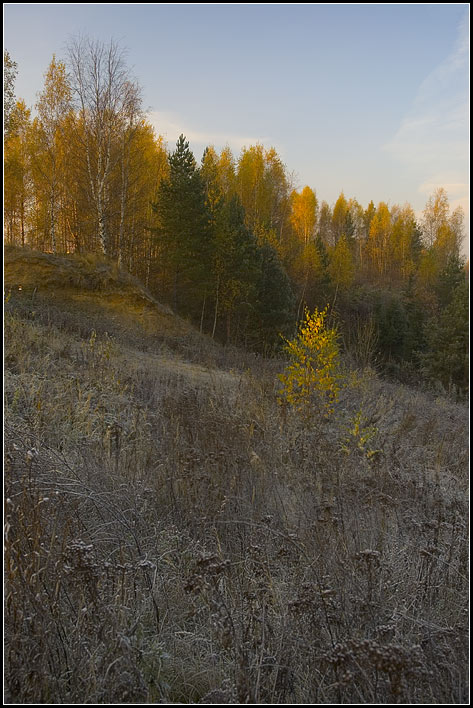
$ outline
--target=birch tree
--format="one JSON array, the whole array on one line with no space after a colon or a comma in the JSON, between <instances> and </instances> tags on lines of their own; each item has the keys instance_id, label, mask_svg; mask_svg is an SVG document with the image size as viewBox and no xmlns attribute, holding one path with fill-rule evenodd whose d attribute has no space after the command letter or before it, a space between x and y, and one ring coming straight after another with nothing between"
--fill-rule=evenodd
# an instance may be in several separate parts
<instances>
[{"instance_id":1,"label":"birch tree","mask_svg":"<svg viewBox=\"0 0 473 708\"><path fill-rule=\"evenodd\" d=\"M77 103L77 108L83 123L83 148L90 198L95 214L97 235L101 250L104 255L109 255L111 245L107 225L107 217L110 195L110 180L113 169L123 154L118 148L124 125L129 125L130 117L130 99L132 83L125 61L124 52L113 40L106 44L82 38L75 38L70 43L68 49L72 87Z\"/></svg>"},{"instance_id":2,"label":"birch tree","mask_svg":"<svg viewBox=\"0 0 473 708\"><path fill-rule=\"evenodd\" d=\"M300 193L295 190L291 193L291 212L290 221L300 241L307 245L314 235L315 227L317 216L317 201L315 193L308 185Z\"/></svg>"},{"instance_id":3,"label":"birch tree","mask_svg":"<svg viewBox=\"0 0 473 708\"><path fill-rule=\"evenodd\" d=\"M4 144L4 231L7 243L26 245L27 231L27 219L31 202L30 173L30 166L28 144L31 126L30 116L31 112L23 101L18 100L10 116L10 129Z\"/></svg>"},{"instance_id":4,"label":"birch tree","mask_svg":"<svg viewBox=\"0 0 473 708\"><path fill-rule=\"evenodd\" d=\"M8 51L4 49L4 139L9 135L11 128L11 118L15 108L15 82L17 74L17 63L13 61Z\"/></svg>"},{"instance_id":5,"label":"birch tree","mask_svg":"<svg viewBox=\"0 0 473 708\"><path fill-rule=\"evenodd\" d=\"M63 128L65 119L71 108L71 92L67 77L65 63L58 61L54 55L45 75L45 85L36 107L38 112L38 124L43 150L37 150L36 158L37 166L47 186L47 197L49 213L49 230L50 244L53 252L57 252L57 241L56 232L59 191L61 187L61 177L64 177L63 163L64 151L64 137Z\"/></svg>"},{"instance_id":6,"label":"birch tree","mask_svg":"<svg viewBox=\"0 0 473 708\"><path fill-rule=\"evenodd\" d=\"M121 122L121 137L119 149L120 178L120 220L118 236L117 253L118 262L121 266L125 236L125 227L127 212L127 206L129 201L130 179L133 146L136 139L138 130L141 126L140 122L141 112L141 98L140 89L137 83L127 81L124 86L123 107L120 118Z\"/></svg>"}]
</instances>

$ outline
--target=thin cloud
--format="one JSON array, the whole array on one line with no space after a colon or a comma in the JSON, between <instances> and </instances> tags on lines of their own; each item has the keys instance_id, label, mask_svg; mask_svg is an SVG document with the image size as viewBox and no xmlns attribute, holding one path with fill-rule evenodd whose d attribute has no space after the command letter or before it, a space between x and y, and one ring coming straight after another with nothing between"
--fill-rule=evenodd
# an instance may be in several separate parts
<instances>
[{"instance_id":1,"label":"thin cloud","mask_svg":"<svg viewBox=\"0 0 473 708\"><path fill-rule=\"evenodd\" d=\"M258 143L265 144L269 143L269 137L262 137L242 136L223 133L208 133L194 129L183 120L174 114L166 112L152 111L148 113L148 119L155 129L157 133L161 135L171 144L175 143L182 133L191 144L206 145L213 145L219 147L223 147L227 145L236 152L240 152L242 148Z\"/></svg>"},{"instance_id":2,"label":"thin cloud","mask_svg":"<svg viewBox=\"0 0 473 708\"><path fill-rule=\"evenodd\" d=\"M426 195L430 195L437 189L440 187L444 188L451 198L459 198L467 192L468 188L468 183L462 182L449 182L446 174L441 174L430 180L423 183L419 186L419 192Z\"/></svg>"},{"instance_id":3,"label":"thin cloud","mask_svg":"<svg viewBox=\"0 0 473 708\"><path fill-rule=\"evenodd\" d=\"M420 85L415 99L408 114L404 117L398 130L391 140L382 149L406 167L406 172L418 181L418 193L428 196L440 187L446 188L451 208L462 207L468 220L469 208L469 96L468 85L469 63L469 40L468 13L460 24L456 42L452 52ZM468 238L464 248L469 251Z\"/></svg>"},{"instance_id":4,"label":"thin cloud","mask_svg":"<svg viewBox=\"0 0 473 708\"><path fill-rule=\"evenodd\" d=\"M467 15L460 26L457 40L453 51L421 84L409 113L404 118L398 130L391 140L383 146L383 150L402 163L410 170L415 171L420 176L420 185L436 181L431 177L440 173L449 173L449 183L462 184L467 183L469 146L468 46L468 20ZM455 176L451 180L452 172Z\"/></svg>"}]
</instances>

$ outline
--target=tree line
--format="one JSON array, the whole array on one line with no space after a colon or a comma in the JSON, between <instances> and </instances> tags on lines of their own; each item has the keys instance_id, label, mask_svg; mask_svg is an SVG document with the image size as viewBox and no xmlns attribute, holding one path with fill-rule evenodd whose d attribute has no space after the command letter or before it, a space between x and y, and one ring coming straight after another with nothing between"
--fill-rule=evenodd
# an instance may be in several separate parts
<instances>
[{"instance_id":1,"label":"tree line","mask_svg":"<svg viewBox=\"0 0 473 708\"><path fill-rule=\"evenodd\" d=\"M128 268L154 293L213 337L270 354L282 344L280 334L291 334L307 309L329 307L330 315L338 323L344 349L357 366L373 365L401 379L418 379L419 375L464 395L468 384L468 292L467 265L461 255L465 216L461 208L451 210L445 189L439 188L430 196L420 219L409 204L370 203L365 207L341 193L334 205L321 201L309 185L299 189L274 148L267 149L259 144L245 147L236 158L228 146L218 152L208 145L199 164L182 134L172 152L146 119L139 84L127 67L124 51L113 41L106 45L83 37L70 41L66 62L52 57L34 112L14 94L17 65L4 51L4 241L51 252L97 252Z\"/></svg>"}]
</instances>

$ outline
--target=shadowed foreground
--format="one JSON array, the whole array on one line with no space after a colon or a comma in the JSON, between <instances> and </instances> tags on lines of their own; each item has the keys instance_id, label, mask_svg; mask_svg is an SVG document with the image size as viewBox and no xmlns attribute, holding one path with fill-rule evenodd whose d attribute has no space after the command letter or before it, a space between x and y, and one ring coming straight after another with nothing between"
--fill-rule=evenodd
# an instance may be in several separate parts
<instances>
[{"instance_id":1,"label":"shadowed foreground","mask_svg":"<svg viewBox=\"0 0 473 708\"><path fill-rule=\"evenodd\" d=\"M279 362L257 359L246 353L223 348L201 336L169 312L108 280L90 288L72 279L66 293L53 280L47 288L26 259L30 280L25 282L26 265L10 272L5 317L6 648L5 669L6 701L13 703L468 703L467 543L468 408L380 380L373 372L356 372L329 422L315 418L309 426L277 402Z\"/></svg>"}]
</instances>

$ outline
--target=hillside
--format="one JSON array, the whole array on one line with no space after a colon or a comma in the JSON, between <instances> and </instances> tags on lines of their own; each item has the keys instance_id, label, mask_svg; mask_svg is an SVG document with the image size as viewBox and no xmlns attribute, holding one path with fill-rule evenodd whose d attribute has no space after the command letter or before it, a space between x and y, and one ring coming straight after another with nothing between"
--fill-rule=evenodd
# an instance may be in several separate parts
<instances>
[{"instance_id":1,"label":"hillside","mask_svg":"<svg viewBox=\"0 0 473 708\"><path fill-rule=\"evenodd\" d=\"M228 351L222 358L222 350L205 336L199 334L194 327L153 298L137 279L106 260L93 255L55 255L11 247L5 248L4 288L11 305L31 318L32 314L36 322L52 321L69 334L87 338L92 336L119 337L121 354L148 366L158 365L192 377L210 376L209 362L211 368L217 368L217 361L231 364L232 352Z\"/></svg>"},{"instance_id":2,"label":"hillside","mask_svg":"<svg viewBox=\"0 0 473 708\"><path fill-rule=\"evenodd\" d=\"M12 703L468 703L468 545L467 522L468 464L468 409L464 405L382 381L373 371L351 372L333 418L304 421L277 401L278 378L284 362L270 361L213 342L152 298L136 280L109 263L91 257L57 256L15 249L5 249L5 447L6 549L5 556L6 700Z\"/></svg>"},{"instance_id":3,"label":"hillside","mask_svg":"<svg viewBox=\"0 0 473 708\"><path fill-rule=\"evenodd\" d=\"M74 304L74 311L83 305L89 314L91 310L100 315L99 320L111 324L119 318L121 323L131 323L140 324L145 332L150 333L166 332L167 336L183 335L192 329L183 321L173 314L171 310L158 303L137 280L114 264L94 255L56 255L7 246L5 250L4 284L6 290L47 296L50 301L70 302Z\"/></svg>"}]
</instances>

